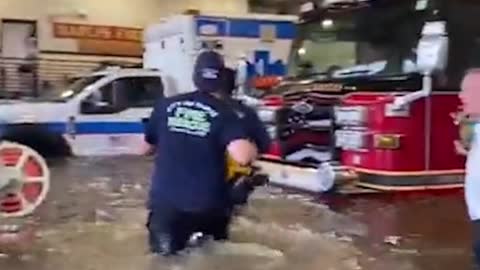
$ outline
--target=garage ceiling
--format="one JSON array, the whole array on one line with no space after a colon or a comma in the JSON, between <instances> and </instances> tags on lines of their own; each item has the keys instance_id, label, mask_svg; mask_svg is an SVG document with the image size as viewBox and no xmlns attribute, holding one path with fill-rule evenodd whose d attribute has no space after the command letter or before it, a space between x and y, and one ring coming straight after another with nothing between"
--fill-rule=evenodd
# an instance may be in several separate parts
<instances>
[{"instance_id":1,"label":"garage ceiling","mask_svg":"<svg viewBox=\"0 0 480 270\"><path fill-rule=\"evenodd\" d=\"M299 9L300 4L305 0L249 0L250 7L252 12L265 12L281 14L297 14Z\"/></svg>"}]
</instances>

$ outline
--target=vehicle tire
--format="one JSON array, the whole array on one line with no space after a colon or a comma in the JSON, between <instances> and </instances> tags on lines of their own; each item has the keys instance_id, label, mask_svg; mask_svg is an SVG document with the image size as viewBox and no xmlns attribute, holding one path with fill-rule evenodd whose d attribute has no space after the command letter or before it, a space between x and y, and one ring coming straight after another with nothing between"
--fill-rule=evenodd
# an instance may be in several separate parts
<instances>
[{"instance_id":1,"label":"vehicle tire","mask_svg":"<svg viewBox=\"0 0 480 270\"><path fill-rule=\"evenodd\" d=\"M5 133L1 139L25 145L35 150L45 158L54 158L65 157L71 155L70 147L64 138L60 134L52 132L40 126L36 125L24 124L26 125L19 125L9 128Z\"/></svg>"}]
</instances>

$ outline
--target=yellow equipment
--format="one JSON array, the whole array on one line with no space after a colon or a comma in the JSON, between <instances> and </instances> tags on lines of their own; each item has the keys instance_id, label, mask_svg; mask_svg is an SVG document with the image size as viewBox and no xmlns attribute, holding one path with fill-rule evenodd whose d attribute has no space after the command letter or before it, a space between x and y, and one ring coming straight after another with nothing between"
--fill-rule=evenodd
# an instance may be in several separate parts
<instances>
[{"instance_id":1,"label":"yellow equipment","mask_svg":"<svg viewBox=\"0 0 480 270\"><path fill-rule=\"evenodd\" d=\"M254 172L254 168L251 166L243 166L234 161L228 154L226 158L227 160L227 181L232 182L234 182L243 177L250 176L252 176Z\"/></svg>"}]
</instances>

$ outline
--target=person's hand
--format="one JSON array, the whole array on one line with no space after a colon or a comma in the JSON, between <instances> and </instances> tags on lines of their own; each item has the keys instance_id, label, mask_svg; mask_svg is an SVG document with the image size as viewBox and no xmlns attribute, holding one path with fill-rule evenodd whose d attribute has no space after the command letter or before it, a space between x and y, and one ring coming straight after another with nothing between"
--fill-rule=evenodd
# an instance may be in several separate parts
<instances>
[{"instance_id":1,"label":"person's hand","mask_svg":"<svg viewBox=\"0 0 480 270\"><path fill-rule=\"evenodd\" d=\"M457 125L459 125L463 118L465 118L465 113L461 112L454 112L450 114L451 118L454 120L454 124Z\"/></svg>"},{"instance_id":2,"label":"person's hand","mask_svg":"<svg viewBox=\"0 0 480 270\"><path fill-rule=\"evenodd\" d=\"M155 152L155 146L149 144L145 142L142 146L141 153L141 155L150 156L154 154Z\"/></svg>"},{"instance_id":3,"label":"person's hand","mask_svg":"<svg viewBox=\"0 0 480 270\"><path fill-rule=\"evenodd\" d=\"M457 154L462 155L466 155L464 156L468 155L468 151L459 140L455 140L454 143L455 150Z\"/></svg>"},{"instance_id":4,"label":"person's hand","mask_svg":"<svg viewBox=\"0 0 480 270\"><path fill-rule=\"evenodd\" d=\"M243 166L247 166L257 158L258 152L258 151L255 145L248 140L243 139L239 139L239 140L232 141L228 146L227 148L228 152L232 159L236 161L238 163Z\"/></svg>"}]
</instances>

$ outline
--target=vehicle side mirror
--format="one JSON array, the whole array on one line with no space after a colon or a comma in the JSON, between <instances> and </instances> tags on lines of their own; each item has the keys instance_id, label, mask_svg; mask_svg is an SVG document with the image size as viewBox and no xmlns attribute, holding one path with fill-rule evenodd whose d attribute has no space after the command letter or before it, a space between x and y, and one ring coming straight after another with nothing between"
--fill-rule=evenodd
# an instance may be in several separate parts
<instances>
[{"instance_id":1,"label":"vehicle side mirror","mask_svg":"<svg viewBox=\"0 0 480 270\"><path fill-rule=\"evenodd\" d=\"M422 35L417 48L417 66L419 70L426 74L430 74L436 71L442 71L446 68L448 60L449 40L446 29L446 23L443 21L426 22L422 31Z\"/></svg>"}]
</instances>

